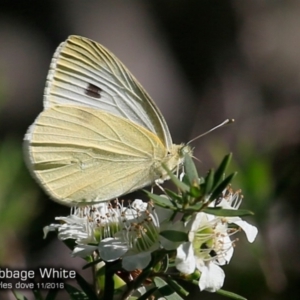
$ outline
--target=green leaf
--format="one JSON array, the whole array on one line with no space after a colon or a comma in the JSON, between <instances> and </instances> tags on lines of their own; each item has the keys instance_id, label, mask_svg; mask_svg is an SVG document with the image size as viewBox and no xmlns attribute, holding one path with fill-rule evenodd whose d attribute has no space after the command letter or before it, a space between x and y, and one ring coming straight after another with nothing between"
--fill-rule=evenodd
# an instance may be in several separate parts
<instances>
[{"instance_id":1,"label":"green leaf","mask_svg":"<svg viewBox=\"0 0 300 300\"><path fill-rule=\"evenodd\" d=\"M190 182L188 177L185 173L184 175L180 180L185 184L189 186L190 184Z\"/></svg>"},{"instance_id":2,"label":"green leaf","mask_svg":"<svg viewBox=\"0 0 300 300\"><path fill-rule=\"evenodd\" d=\"M153 287L140 297L139 296L138 300L147 300L149 296L150 297L158 288L157 287Z\"/></svg>"},{"instance_id":3,"label":"green leaf","mask_svg":"<svg viewBox=\"0 0 300 300\"><path fill-rule=\"evenodd\" d=\"M175 210L176 208L172 202L168 198L157 195L149 192L145 190L143 190L147 195L150 199L152 199L155 203L156 204L162 207L169 208Z\"/></svg>"},{"instance_id":4,"label":"green leaf","mask_svg":"<svg viewBox=\"0 0 300 300\"><path fill-rule=\"evenodd\" d=\"M221 290L216 291L217 294L227 297L238 300L247 300L247 298L246 298L234 293L220 289Z\"/></svg>"},{"instance_id":5,"label":"green leaf","mask_svg":"<svg viewBox=\"0 0 300 300\"><path fill-rule=\"evenodd\" d=\"M162 164L163 167L166 171L170 178L177 187L183 192L188 192L189 190L189 186L186 184L180 181L164 164Z\"/></svg>"},{"instance_id":6,"label":"green leaf","mask_svg":"<svg viewBox=\"0 0 300 300\"><path fill-rule=\"evenodd\" d=\"M70 296L72 300L89 300L89 297L83 292L68 284L65 284L65 289Z\"/></svg>"},{"instance_id":7,"label":"green leaf","mask_svg":"<svg viewBox=\"0 0 300 300\"><path fill-rule=\"evenodd\" d=\"M211 200L212 201L219 197L219 196L223 191L229 184L233 178L237 173L235 172L226 177L216 188L213 192L210 198Z\"/></svg>"},{"instance_id":8,"label":"green leaf","mask_svg":"<svg viewBox=\"0 0 300 300\"><path fill-rule=\"evenodd\" d=\"M214 171L212 168L208 173L205 179L204 191L204 195L209 195L207 194L211 193L211 191L213 187L214 181Z\"/></svg>"},{"instance_id":9,"label":"green leaf","mask_svg":"<svg viewBox=\"0 0 300 300\"><path fill-rule=\"evenodd\" d=\"M190 154L186 153L184 156L184 169L187 176L189 180L190 185L192 185L196 183L198 186L198 173L194 163L192 159Z\"/></svg>"},{"instance_id":10,"label":"green leaf","mask_svg":"<svg viewBox=\"0 0 300 300\"><path fill-rule=\"evenodd\" d=\"M116 290L123 291L124 287L126 284L126 283L121 277L116 274L114 274L113 278L114 282L115 292L118 291Z\"/></svg>"},{"instance_id":11,"label":"green leaf","mask_svg":"<svg viewBox=\"0 0 300 300\"><path fill-rule=\"evenodd\" d=\"M201 196L201 192L199 188L199 186L191 186L190 189L190 193L191 197L195 198L199 198Z\"/></svg>"},{"instance_id":12,"label":"green leaf","mask_svg":"<svg viewBox=\"0 0 300 300\"><path fill-rule=\"evenodd\" d=\"M160 272L165 272L163 273L167 272L167 271L169 268L170 267L169 263L170 259L169 261L169 256L167 253L163 258L157 265L161 266L160 267L159 273Z\"/></svg>"},{"instance_id":13,"label":"green leaf","mask_svg":"<svg viewBox=\"0 0 300 300\"><path fill-rule=\"evenodd\" d=\"M174 280L170 278L166 278L166 281L172 289L180 295L184 297L187 297L189 294L189 292L184 289L179 283Z\"/></svg>"},{"instance_id":14,"label":"green leaf","mask_svg":"<svg viewBox=\"0 0 300 300\"><path fill-rule=\"evenodd\" d=\"M222 177L223 177L230 162L232 158L232 153L229 153L229 154L225 156L217 170L216 170L214 178L214 186L217 186L222 181Z\"/></svg>"},{"instance_id":15,"label":"green leaf","mask_svg":"<svg viewBox=\"0 0 300 300\"><path fill-rule=\"evenodd\" d=\"M94 291L89 284L82 276L77 273L76 274L76 280L79 285L84 293L88 296L88 299L93 300L98 300L97 296Z\"/></svg>"},{"instance_id":16,"label":"green leaf","mask_svg":"<svg viewBox=\"0 0 300 300\"><path fill-rule=\"evenodd\" d=\"M199 212L202 208L203 207L203 203L199 202L198 202L195 204L190 206L186 209L184 211L185 213L189 212L191 213L195 212Z\"/></svg>"},{"instance_id":17,"label":"green leaf","mask_svg":"<svg viewBox=\"0 0 300 300\"><path fill-rule=\"evenodd\" d=\"M182 197L176 193L168 189L164 189L165 192L172 200L176 200L178 202L182 202Z\"/></svg>"},{"instance_id":18,"label":"green leaf","mask_svg":"<svg viewBox=\"0 0 300 300\"><path fill-rule=\"evenodd\" d=\"M218 216L228 217L232 217L239 216L239 217L244 216L254 215L254 213L248 210L240 209L237 210L233 209L223 209L219 207L214 208L212 207L208 207L204 209L203 208L203 212L213 215Z\"/></svg>"},{"instance_id":19,"label":"green leaf","mask_svg":"<svg viewBox=\"0 0 300 300\"><path fill-rule=\"evenodd\" d=\"M186 241L188 240L188 236L187 233L179 231L171 230L166 230L161 232L160 231L160 235L173 242L181 242Z\"/></svg>"},{"instance_id":20,"label":"green leaf","mask_svg":"<svg viewBox=\"0 0 300 300\"><path fill-rule=\"evenodd\" d=\"M28 300L25 296L21 294L17 291L16 290L12 290L12 292L17 300Z\"/></svg>"},{"instance_id":21,"label":"green leaf","mask_svg":"<svg viewBox=\"0 0 300 300\"><path fill-rule=\"evenodd\" d=\"M164 280L158 277L154 277L154 280L155 284L158 288L159 293L166 299L169 300L183 300L183 298L178 295Z\"/></svg>"}]
</instances>

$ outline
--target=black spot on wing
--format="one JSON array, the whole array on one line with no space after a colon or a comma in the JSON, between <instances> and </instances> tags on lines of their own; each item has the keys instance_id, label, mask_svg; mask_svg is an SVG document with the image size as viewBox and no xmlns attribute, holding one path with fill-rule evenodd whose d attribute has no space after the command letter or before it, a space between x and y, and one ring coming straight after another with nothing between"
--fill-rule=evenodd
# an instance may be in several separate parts
<instances>
[{"instance_id":1,"label":"black spot on wing","mask_svg":"<svg viewBox=\"0 0 300 300\"><path fill-rule=\"evenodd\" d=\"M86 89L85 90L85 94L91 97L99 99L100 97L101 99L101 94L100 94L102 91L102 89L90 83L89 83Z\"/></svg>"}]
</instances>

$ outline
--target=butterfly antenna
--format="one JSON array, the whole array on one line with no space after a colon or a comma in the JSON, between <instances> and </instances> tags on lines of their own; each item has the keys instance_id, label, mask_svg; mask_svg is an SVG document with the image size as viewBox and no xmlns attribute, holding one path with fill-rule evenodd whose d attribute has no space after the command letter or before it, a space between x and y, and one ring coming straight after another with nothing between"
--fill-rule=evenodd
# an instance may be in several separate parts
<instances>
[{"instance_id":1,"label":"butterfly antenna","mask_svg":"<svg viewBox=\"0 0 300 300\"><path fill-rule=\"evenodd\" d=\"M226 125L230 124L234 122L234 119L226 119L225 121L209 130L206 132L194 138L187 143L188 144L189 144L201 137L202 137L215 130L218 128L219 128Z\"/></svg>"},{"instance_id":2,"label":"butterfly antenna","mask_svg":"<svg viewBox=\"0 0 300 300\"><path fill-rule=\"evenodd\" d=\"M192 158L196 160L200 163L201 163L201 160L200 160L196 157L192 155Z\"/></svg>"}]
</instances>

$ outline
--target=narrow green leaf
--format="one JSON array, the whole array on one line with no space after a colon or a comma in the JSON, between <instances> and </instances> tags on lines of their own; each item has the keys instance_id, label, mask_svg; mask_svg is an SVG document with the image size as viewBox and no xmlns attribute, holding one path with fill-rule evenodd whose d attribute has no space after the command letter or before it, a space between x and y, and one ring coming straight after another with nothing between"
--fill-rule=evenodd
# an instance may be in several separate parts
<instances>
[{"instance_id":1,"label":"narrow green leaf","mask_svg":"<svg viewBox=\"0 0 300 300\"><path fill-rule=\"evenodd\" d=\"M183 300L183 298L178 295L164 280L158 277L154 277L154 280L155 284L158 288L159 293L166 299L169 300Z\"/></svg>"},{"instance_id":2,"label":"narrow green leaf","mask_svg":"<svg viewBox=\"0 0 300 300\"><path fill-rule=\"evenodd\" d=\"M171 230L166 230L161 232L160 231L160 235L173 242L181 242L186 241L188 240L188 236L187 233L179 231Z\"/></svg>"},{"instance_id":3,"label":"narrow green leaf","mask_svg":"<svg viewBox=\"0 0 300 300\"><path fill-rule=\"evenodd\" d=\"M254 215L254 213L248 210L240 209L237 210L233 209L223 209L219 207L214 208L212 207L208 207L204 209L203 208L203 212L213 215L218 216L228 217L232 217L239 216L239 217L244 216Z\"/></svg>"},{"instance_id":4,"label":"narrow green leaf","mask_svg":"<svg viewBox=\"0 0 300 300\"><path fill-rule=\"evenodd\" d=\"M149 296L150 297L158 288L157 287L153 287L140 297L139 296L138 300L147 300Z\"/></svg>"},{"instance_id":5,"label":"narrow green leaf","mask_svg":"<svg viewBox=\"0 0 300 300\"><path fill-rule=\"evenodd\" d=\"M186 297L189 295L189 292L184 289L179 283L174 280L170 278L166 278L166 282L170 285L171 288L181 296Z\"/></svg>"},{"instance_id":6,"label":"narrow green leaf","mask_svg":"<svg viewBox=\"0 0 300 300\"><path fill-rule=\"evenodd\" d=\"M187 185L190 185L190 182L188 177L185 173L182 178L180 178L181 181Z\"/></svg>"},{"instance_id":7,"label":"narrow green leaf","mask_svg":"<svg viewBox=\"0 0 300 300\"><path fill-rule=\"evenodd\" d=\"M16 300L28 300L25 296L21 294L17 291L16 290L12 290L13 295L15 296Z\"/></svg>"},{"instance_id":8,"label":"narrow green leaf","mask_svg":"<svg viewBox=\"0 0 300 300\"><path fill-rule=\"evenodd\" d=\"M232 158L232 153L230 153L224 157L220 165L216 171L215 173L214 180L214 187L218 186L222 180L222 176L223 177L230 162Z\"/></svg>"},{"instance_id":9,"label":"narrow green leaf","mask_svg":"<svg viewBox=\"0 0 300 300\"><path fill-rule=\"evenodd\" d=\"M184 169L187 176L189 180L190 185L192 185L196 183L198 184L198 173L194 163L192 159L190 154L186 153L184 156Z\"/></svg>"},{"instance_id":10,"label":"narrow green leaf","mask_svg":"<svg viewBox=\"0 0 300 300\"><path fill-rule=\"evenodd\" d=\"M76 280L79 285L84 293L88 296L88 299L93 300L98 300L97 296L92 288L89 284L82 276L77 273L76 274Z\"/></svg>"},{"instance_id":11,"label":"narrow green leaf","mask_svg":"<svg viewBox=\"0 0 300 300\"><path fill-rule=\"evenodd\" d=\"M118 281L122 280L120 277L115 274L113 278L114 278L115 285L114 294L114 299L121 299L122 294L123 295L127 288L127 284L123 281L124 283L123 285L118 288L117 289L116 284L118 284Z\"/></svg>"},{"instance_id":12,"label":"narrow green leaf","mask_svg":"<svg viewBox=\"0 0 300 300\"><path fill-rule=\"evenodd\" d=\"M216 291L217 294L227 297L237 300L247 300L247 298L246 298L234 293L220 289L221 290Z\"/></svg>"},{"instance_id":13,"label":"narrow green leaf","mask_svg":"<svg viewBox=\"0 0 300 300\"><path fill-rule=\"evenodd\" d=\"M182 201L182 197L173 191L172 191L168 189L164 189L165 192L169 197L170 198L177 204L178 202L181 203Z\"/></svg>"},{"instance_id":14,"label":"narrow green leaf","mask_svg":"<svg viewBox=\"0 0 300 300\"><path fill-rule=\"evenodd\" d=\"M152 199L155 203L156 204L162 207L169 208L175 210L176 208L172 202L168 198L157 195L149 192L150 191L143 190L147 195L150 199Z\"/></svg>"},{"instance_id":15,"label":"narrow green leaf","mask_svg":"<svg viewBox=\"0 0 300 300\"><path fill-rule=\"evenodd\" d=\"M125 285L126 285L126 283L121 277L116 274L115 273L113 277L114 283L115 291L118 290L123 290Z\"/></svg>"},{"instance_id":16,"label":"narrow green leaf","mask_svg":"<svg viewBox=\"0 0 300 300\"><path fill-rule=\"evenodd\" d=\"M164 164L162 164L163 167L166 171L172 181L180 190L184 192L188 192L189 190L189 186L179 180Z\"/></svg>"},{"instance_id":17,"label":"narrow green leaf","mask_svg":"<svg viewBox=\"0 0 300 300\"><path fill-rule=\"evenodd\" d=\"M210 199L212 201L219 197L219 196L223 191L229 184L233 178L235 175L236 177L237 172L236 172L234 173L233 173L228 176L216 187L211 196Z\"/></svg>"},{"instance_id":18,"label":"narrow green leaf","mask_svg":"<svg viewBox=\"0 0 300 300\"><path fill-rule=\"evenodd\" d=\"M169 254L165 255L161 261L160 268L160 272L167 272L167 270L168 270L170 266L169 264L170 260L169 259L169 255L167 255Z\"/></svg>"},{"instance_id":19,"label":"narrow green leaf","mask_svg":"<svg viewBox=\"0 0 300 300\"><path fill-rule=\"evenodd\" d=\"M195 204L190 206L186 209L183 211L186 213L191 212L189 213L197 212L201 210L203 206L203 204L204 203L198 202Z\"/></svg>"},{"instance_id":20,"label":"narrow green leaf","mask_svg":"<svg viewBox=\"0 0 300 300\"><path fill-rule=\"evenodd\" d=\"M205 179L204 192L205 195L209 195L207 194L211 193L211 191L213 187L214 181L214 171L212 168L208 173Z\"/></svg>"}]
</instances>

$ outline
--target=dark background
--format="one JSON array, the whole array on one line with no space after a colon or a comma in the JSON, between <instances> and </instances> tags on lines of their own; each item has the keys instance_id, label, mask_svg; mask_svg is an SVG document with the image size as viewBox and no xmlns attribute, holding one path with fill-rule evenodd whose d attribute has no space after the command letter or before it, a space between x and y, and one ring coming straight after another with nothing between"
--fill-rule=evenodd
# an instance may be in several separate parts
<instances>
[{"instance_id":1,"label":"dark background","mask_svg":"<svg viewBox=\"0 0 300 300\"><path fill-rule=\"evenodd\" d=\"M240 173L233 183L234 189L242 188L244 196L243 208L247 208L255 212L255 216L246 220L259 227L259 234L254 244L248 244L243 234L239 235L234 256L230 264L224 267L226 275L224 289L241 294L249 299L298 299L300 266L299 252L300 136L300 4L297 0L275 1L182 0L104 1L37 0L33 1L0 1L0 264L14 268L32 268L43 265L79 269L85 263L80 259L71 258L68 249L52 235L43 241L43 227L53 222L55 217L69 214L69 209L50 201L31 178L23 163L22 152L22 139L27 129L42 109L43 91L50 61L56 47L71 34L81 35L99 42L116 54L138 79L156 102L166 119L175 143L186 142L228 118L234 118L236 122L194 142L195 156L199 159L198 172L204 175L210 167L216 167L225 154L232 151L235 158L230 168ZM201 299L222 299L217 294L201 293ZM196 287L191 293L190 299L200 299ZM0 292L0 299L13 299L10 294Z\"/></svg>"}]
</instances>

